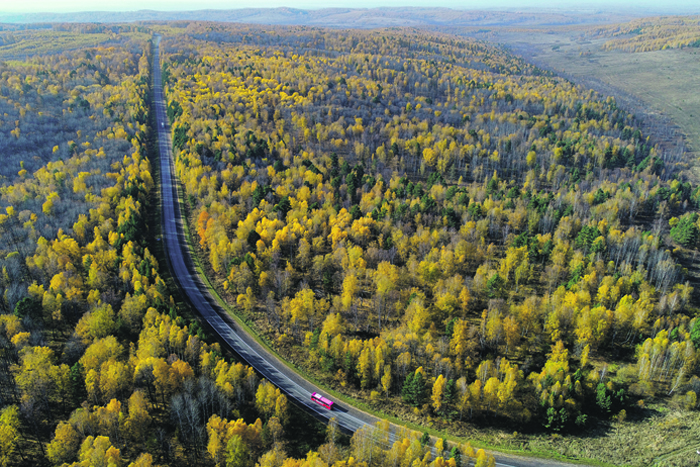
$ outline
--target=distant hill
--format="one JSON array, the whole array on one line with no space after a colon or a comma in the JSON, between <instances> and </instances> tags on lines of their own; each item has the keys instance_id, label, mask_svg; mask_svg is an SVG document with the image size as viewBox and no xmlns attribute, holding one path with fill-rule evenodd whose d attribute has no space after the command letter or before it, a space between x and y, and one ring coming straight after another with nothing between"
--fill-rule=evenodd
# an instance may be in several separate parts
<instances>
[{"instance_id":1,"label":"distant hill","mask_svg":"<svg viewBox=\"0 0 700 467\"><path fill-rule=\"evenodd\" d=\"M458 10L446 8L430 8L402 7L364 9L342 8L329 8L317 10L306 10L290 8L254 8L222 10L168 11L142 10L127 12L106 12L50 13L12 14L0 12L0 23L61 23L66 22L89 23L109 23L186 20L230 22L260 24L363 28L400 26L465 26L469 27L566 25L577 24L598 24L630 20L649 13L641 10L635 15L625 12L613 12L591 9L570 10L546 9L494 10Z\"/></svg>"}]
</instances>

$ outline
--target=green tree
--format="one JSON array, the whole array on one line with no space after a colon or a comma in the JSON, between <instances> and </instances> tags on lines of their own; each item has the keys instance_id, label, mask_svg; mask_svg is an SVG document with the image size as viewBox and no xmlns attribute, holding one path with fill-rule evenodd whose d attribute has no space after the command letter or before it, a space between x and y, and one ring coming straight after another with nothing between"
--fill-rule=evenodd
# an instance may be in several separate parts
<instances>
[{"instance_id":1,"label":"green tree","mask_svg":"<svg viewBox=\"0 0 700 467\"><path fill-rule=\"evenodd\" d=\"M22 319L26 316L33 318L39 317L41 314L41 305L38 301L31 297L26 297L21 300L15 305L14 314L21 319Z\"/></svg>"},{"instance_id":2,"label":"green tree","mask_svg":"<svg viewBox=\"0 0 700 467\"><path fill-rule=\"evenodd\" d=\"M424 404L427 397L427 390L422 368L418 368L414 373L408 375L404 383L402 391L402 396L405 401L414 407L418 407Z\"/></svg>"},{"instance_id":3,"label":"green tree","mask_svg":"<svg viewBox=\"0 0 700 467\"><path fill-rule=\"evenodd\" d=\"M502 296L503 292L503 289L505 285L505 281L500 276L497 272L488 279L487 283L488 297L491 298L496 298Z\"/></svg>"},{"instance_id":4,"label":"green tree","mask_svg":"<svg viewBox=\"0 0 700 467\"><path fill-rule=\"evenodd\" d=\"M696 318L693 323L690 334L690 338L694 345L696 349L700 349L700 319Z\"/></svg>"},{"instance_id":5,"label":"green tree","mask_svg":"<svg viewBox=\"0 0 700 467\"><path fill-rule=\"evenodd\" d=\"M250 465L250 458L247 446L240 436L234 435L228 442L226 448L226 467L246 467Z\"/></svg>"},{"instance_id":6,"label":"green tree","mask_svg":"<svg viewBox=\"0 0 700 467\"><path fill-rule=\"evenodd\" d=\"M77 405L87 397L87 392L85 386L85 375L83 366L80 362L76 362L70 369L69 374L69 383L70 393L73 403Z\"/></svg>"},{"instance_id":7,"label":"green tree","mask_svg":"<svg viewBox=\"0 0 700 467\"><path fill-rule=\"evenodd\" d=\"M689 247L695 244L698 238L699 230L697 225L698 215L697 213L687 213L682 216L676 225L671 228L670 233L671 238L676 242L684 246Z\"/></svg>"},{"instance_id":8,"label":"green tree","mask_svg":"<svg viewBox=\"0 0 700 467\"><path fill-rule=\"evenodd\" d=\"M429 444L430 442L430 435L427 431L423 433L420 439L420 442L421 446L425 446Z\"/></svg>"},{"instance_id":9,"label":"green tree","mask_svg":"<svg viewBox=\"0 0 700 467\"><path fill-rule=\"evenodd\" d=\"M462 465L462 456L460 451L455 445L451 450L450 455L450 459L454 459L456 467L461 467Z\"/></svg>"},{"instance_id":10,"label":"green tree","mask_svg":"<svg viewBox=\"0 0 700 467\"><path fill-rule=\"evenodd\" d=\"M596 389L596 403L600 409L604 411L605 413L609 413L611 408L612 401L610 395L607 394L607 390L605 385L601 381L598 385Z\"/></svg>"}]
</instances>

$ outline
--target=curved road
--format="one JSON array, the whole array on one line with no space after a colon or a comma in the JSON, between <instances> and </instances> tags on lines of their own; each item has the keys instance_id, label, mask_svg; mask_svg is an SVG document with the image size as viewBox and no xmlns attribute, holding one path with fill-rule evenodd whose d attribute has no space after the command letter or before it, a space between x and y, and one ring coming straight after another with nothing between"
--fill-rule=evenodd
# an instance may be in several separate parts
<instances>
[{"instance_id":1,"label":"curved road","mask_svg":"<svg viewBox=\"0 0 700 467\"><path fill-rule=\"evenodd\" d=\"M243 330L239 328L205 286L196 271L183 228L183 219L180 208L173 162L169 124L166 115L166 106L163 93L159 53L160 36L156 36L154 47L153 74L153 87L157 122L161 185L163 235L168 262L173 276L189 300L223 343L229 347L260 374L275 385L298 405L302 407L319 419L327 421L334 416L341 428L347 432L354 432L362 426L375 424L379 419L351 406L340 406L332 412L312 402L309 398L313 392L323 392L303 378L260 345ZM545 465L560 467L570 464L494 453L499 467L531 467Z\"/></svg>"},{"instance_id":2,"label":"curved road","mask_svg":"<svg viewBox=\"0 0 700 467\"><path fill-rule=\"evenodd\" d=\"M177 182L175 178L169 129L163 92L159 62L159 41L157 38L155 47L153 71L154 81L154 93L160 156L163 234L168 261L174 278L189 300L221 340L264 377L277 386L289 397L319 418L327 420L334 416L342 428L351 433L366 424L374 424L378 419L349 407L330 411L310 401L312 392L321 392L318 388L306 381L262 347L244 331L238 328L215 299L196 273L183 228L183 219L177 194Z\"/></svg>"}]
</instances>

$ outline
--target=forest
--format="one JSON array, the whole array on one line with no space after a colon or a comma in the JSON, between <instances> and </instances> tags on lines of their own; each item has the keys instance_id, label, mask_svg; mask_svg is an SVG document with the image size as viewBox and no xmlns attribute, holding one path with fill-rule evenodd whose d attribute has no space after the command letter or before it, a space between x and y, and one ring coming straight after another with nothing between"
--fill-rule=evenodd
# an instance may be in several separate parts
<instances>
[{"instance_id":1,"label":"forest","mask_svg":"<svg viewBox=\"0 0 700 467\"><path fill-rule=\"evenodd\" d=\"M471 426L502 427L525 432L580 433L608 423L643 417L650 403L690 412L698 407L697 348L700 344L700 325L693 302L693 262L698 244L698 188L685 176L683 153L664 151L612 97L601 96L529 64L504 49L478 41L410 29L339 31L305 27L253 27L207 23L178 23L165 26L163 72L178 175L184 187L194 242L219 292L282 354L333 388L405 420L465 434Z\"/></svg>"},{"instance_id":2,"label":"forest","mask_svg":"<svg viewBox=\"0 0 700 467\"><path fill-rule=\"evenodd\" d=\"M406 430L395 432L387 423L368 428L349 438L332 422L327 429L290 404L285 395L231 355L207 335L190 310L174 298L161 273L169 274L158 261L157 225L157 157L151 97L152 42L139 27L102 28L91 25L58 25L24 33L13 46L38 53L3 62L0 69L2 175L0 191L0 288L2 292L0 320L0 466L25 465L145 467L158 465L251 466L367 466L385 462L436 467L473 464L483 467L494 465L494 458L482 450ZM103 33L113 35L107 43L93 47Z\"/></svg>"},{"instance_id":3,"label":"forest","mask_svg":"<svg viewBox=\"0 0 700 467\"><path fill-rule=\"evenodd\" d=\"M670 17L646 18L622 24L590 28L581 34L581 39L602 38L610 38L602 46L603 50L617 50L634 53L658 50L685 48L700 48L700 16Z\"/></svg>"},{"instance_id":4,"label":"forest","mask_svg":"<svg viewBox=\"0 0 700 467\"><path fill-rule=\"evenodd\" d=\"M533 66L497 45L409 27L368 31L178 22L146 25L56 25L0 31L0 287L0 465L111 466L208 465L244 467L351 466L492 466L494 458L466 441L475 431L493 430L522 444L541 435L560 442L648 421L651 413L697 414L700 325L696 303L700 189L684 171L689 162L681 151L668 151L615 101ZM347 436L333 423L322 427L213 339L170 283L159 238L157 153L151 97L152 33L161 33L163 75L177 174L182 184L193 245L218 293L281 355L332 389L394 419L451 434L448 440L382 422ZM671 34L689 38L696 23L670 19L628 30L599 32L624 41L632 33L662 48ZM587 453L602 465L614 454Z\"/></svg>"}]
</instances>

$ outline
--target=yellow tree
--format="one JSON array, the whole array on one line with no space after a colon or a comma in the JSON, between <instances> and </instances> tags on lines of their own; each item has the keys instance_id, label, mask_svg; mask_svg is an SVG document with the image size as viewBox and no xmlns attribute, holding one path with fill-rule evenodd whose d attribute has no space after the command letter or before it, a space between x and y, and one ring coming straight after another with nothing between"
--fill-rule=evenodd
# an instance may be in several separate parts
<instances>
[{"instance_id":1,"label":"yellow tree","mask_svg":"<svg viewBox=\"0 0 700 467\"><path fill-rule=\"evenodd\" d=\"M54 439L47 445L47 457L53 464L60 465L66 463L75 458L81 443L81 437L71 424L61 421L56 428Z\"/></svg>"},{"instance_id":2,"label":"yellow tree","mask_svg":"<svg viewBox=\"0 0 700 467\"><path fill-rule=\"evenodd\" d=\"M54 356L53 351L47 347L24 347L20 353L20 364L13 366L16 382L24 397L31 398L37 402L48 407L51 398L58 395L62 397L66 394L57 391L67 390L69 368L66 364L58 365L53 364Z\"/></svg>"},{"instance_id":3,"label":"yellow tree","mask_svg":"<svg viewBox=\"0 0 700 467\"><path fill-rule=\"evenodd\" d=\"M476 454L476 460L475 467L495 467L495 458L487 454L483 449L479 449Z\"/></svg>"},{"instance_id":4,"label":"yellow tree","mask_svg":"<svg viewBox=\"0 0 700 467\"><path fill-rule=\"evenodd\" d=\"M108 435L111 440L118 444L122 441L122 436L121 429L123 425L124 415L122 411L122 403L116 399L111 399L109 403L104 407L96 407L94 413L94 417L100 429L99 431Z\"/></svg>"},{"instance_id":5,"label":"yellow tree","mask_svg":"<svg viewBox=\"0 0 700 467\"><path fill-rule=\"evenodd\" d=\"M86 314L81 318L76 327L76 333L83 341L86 345L92 343L94 340L103 338L112 335L116 331L117 327L115 319L115 315L110 304L104 304L99 306L94 310Z\"/></svg>"},{"instance_id":6,"label":"yellow tree","mask_svg":"<svg viewBox=\"0 0 700 467\"><path fill-rule=\"evenodd\" d=\"M430 312L424 304L422 297L414 297L406 311L405 318L409 328L412 332L421 333L425 331L430 321Z\"/></svg>"},{"instance_id":7,"label":"yellow tree","mask_svg":"<svg viewBox=\"0 0 700 467\"><path fill-rule=\"evenodd\" d=\"M365 346L365 347L360 353L358 358L357 369L357 373L361 381L361 387L364 389L368 388L372 384L372 380L373 358L374 354L369 346Z\"/></svg>"},{"instance_id":8,"label":"yellow tree","mask_svg":"<svg viewBox=\"0 0 700 467\"><path fill-rule=\"evenodd\" d=\"M102 436L93 437L89 435L82 443L79 454L79 462L70 465L70 467L90 467L95 466L116 467L120 466L122 462L120 450L114 447L111 443L108 437Z\"/></svg>"},{"instance_id":9,"label":"yellow tree","mask_svg":"<svg viewBox=\"0 0 700 467\"><path fill-rule=\"evenodd\" d=\"M386 396L388 397L392 382L392 374L390 365L384 365L384 371L383 375L381 379L381 384Z\"/></svg>"},{"instance_id":10,"label":"yellow tree","mask_svg":"<svg viewBox=\"0 0 700 467\"><path fill-rule=\"evenodd\" d=\"M460 419L461 421L464 411L470 408L470 404L471 394L467 381L466 377L462 377L457 380L456 384L457 396L457 407L460 412Z\"/></svg>"},{"instance_id":11,"label":"yellow tree","mask_svg":"<svg viewBox=\"0 0 700 467\"><path fill-rule=\"evenodd\" d=\"M16 405L11 405L4 408L0 414L0 465L4 467L13 464L15 461L14 457L17 450L18 441L20 436L20 429L19 410Z\"/></svg>"},{"instance_id":12,"label":"yellow tree","mask_svg":"<svg viewBox=\"0 0 700 467\"><path fill-rule=\"evenodd\" d=\"M439 413L442 407L445 390L447 382L443 375L439 375L436 379L433 385L431 398L433 407L436 413Z\"/></svg>"},{"instance_id":13,"label":"yellow tree","mask_svg":"<svg viewBox=\"0 0 700 467\"><path fill-rule=\"evenodd\" d=\"M464 315L467 312L469 303L470 303L471 297L468 289L465 285L460 291L459 296L459 301L461 310Z\"/></svg>"},{"instance_id":14,"label":"yellow tree","mask_svg":"<svg viewBox=\"0 0 700 467\"><path fill-rule=\"evenodd\" d=\"M288 400L284 394L277 394L275 401L275 409L274 413L275 417L272 417L278 419L282 424L286 424L288 417Z\"/></svg>"},{"instance_id":15,"label":"yellow tree","mask_svg":"<svg viewBox=\"0 0 700 467\"><path fill-rule=\"evenodd\" d=\"M327 304L322 300L315 300L314 292L310 288L305 288L296 293L295 297L291 300L289 305L290 321L297 334L299 327L303 325L311 331L315 328L316 320L317 316L322 316L327 309Z\"/></svg>"},{"instance_id":16,"label":"yellow tree","mask_svg":"<svg viewBox=\"0 0 700 467\"><path fill-rule=\"evenodd\" d=\"M357 292L357 279L356 275L352 273L348 273L343 281L341 301L343 308L345 311L349 310Z\"/></svg>"},{"instance_id":17,"label":"yellow tree","mask_svg":"<svg viewBox=\"0 0 700 467\"><path fill-rule=\"evenodd\" d=\"M325 319L322 326L321 335L325 335L331 338L343 333L345 326L341 313L331 313Z\"/></svg>"},{"instance_id":18,"label":"yellow tree","mask_svg":"<svg viewBox=\"0 0 700 467\"><path fill-rule=\"evenodd\" d=\"M520 328L518 323L516 319L512 316L507 316L503 321L503 329L506 345L506 354L515 348L520 339Z\"/></svg>"},{"instance_id":19,"label":"yellow tree","mask_svg":"<svg viewBox=\"0 0 700 467\"><path fill-rule=\"evenodd\" d=\"M423 151L423 159L427 165L431 167L435 166L436 163L438 159L439 153L438 153L431 148L425 148Z\"/></svg>"},{"instance_id":20,"label":"yellow tree","mask_svg":"<svg viewBox=\"0 0 700 467\"><path fill-rule=\"evenodd\" d=\"M207 450L214 460L217 465L228 465L227 459L230 453L229 444L233 438L237 438L246 444L246 446L252 450L257 450L261 445L262 422L258 418L254 424L246 424L243 419L234 420L230 420L223 419L216 415L212 415L207 423L206 428L209 438L207 446Z\"/></svg>"},{"instance_id":21,"label":"yellow tree","mask_svg":"<svg viewBox=\"0 0 700 467\"><path fill-rule=\"evenodd\" d=\"M286 397L272 384L265 380L262 380L258 386L255 396L255 405L259 412L267 417L276 416L281 420L286 419L286 413L282 414L282 418L278 412L286 412ZM284 396L284 402L280 399Z\"/></svg>"},{"instance_id":22,"label":"yellow tree","mask_svg":"<svg viewBox=\"0 0 700 467\"><path fill-rule=\"evenodd\" d=\"M512 366L504 357L499 368L499 372L503 375L501 383L498 387L498 395L497 393L499 407L504 411L513 401L513 395L520 377L520 373L518 371L516 366Z\"/></svg>"},{"instance_id":23,"label":"yellow tree","mask_svg":"<svg viewBox=\"0 0 700 467\"><path fill-rule=\"evenodd\" d=\"M143 391L137 389L130 397L128 403L128 416L125 422L125 429L127 434L131 439L136 441L144 439L149 430L152 418L149 412L147 400Z\"/></svg>"},{"instance_id":24,"label":"yellow tree","mask_svg":"<svg viewBox=\"0 0 700 467\"><path fill-rule=\"evenodd\" d=\"M129 364L111 359L101 365L99 376L99 388L103 400L110 400L126 393L131 387L133 374L133 370Z\"/></svg>"},{"instance_id":25,"label":"yellow tree","mask_svg":"<svg viewBox=\"0 0 700 467\"><path fill-rule=\"evenodd\" d=\"M397 267L386 261L383 261L378 264L377 268L373 275L374 283L375 281L376 291L379 302L377 309L378 317L378 327L381 331L382 325L382 321L383 311L385 307L386 301L390 293L397 288L399 277L399 271Z\"/></svg>"},{"instance_id":26,"label":"yellow tree","mask_svg":"<svg viewBox=\"0 0 700 467\"><path fill-rule=\"evenodd\" d=\"M253 291L251 287L246 287L246 294L239 294L237 298L237 305L242 308L249 316L255 307L256 300Z\"/></svg>"},{"instance_id":27,"label":"yellow tree","mask_svg":"<svg viewBox=\"0 0 700 467\"><path fill-rule=\"evenodd\" d=\"M151 454L147 453L141 453L135 462L130 463L128 467L154 467L153 459Z\"/></svg>"},{"instance_id":28,"label":"yellow tree","mask_svg":"<svg viewBox=\"0 0 700 467\"><path fill-rule=\"evenodd\" d=\"M493 408L492 407L497 405L498 401L498 390L500 383L498 377L490 377L487 381L483 388L483 398L486 405L486 410L489 411Z\"/></svg>"}]
</instances>

